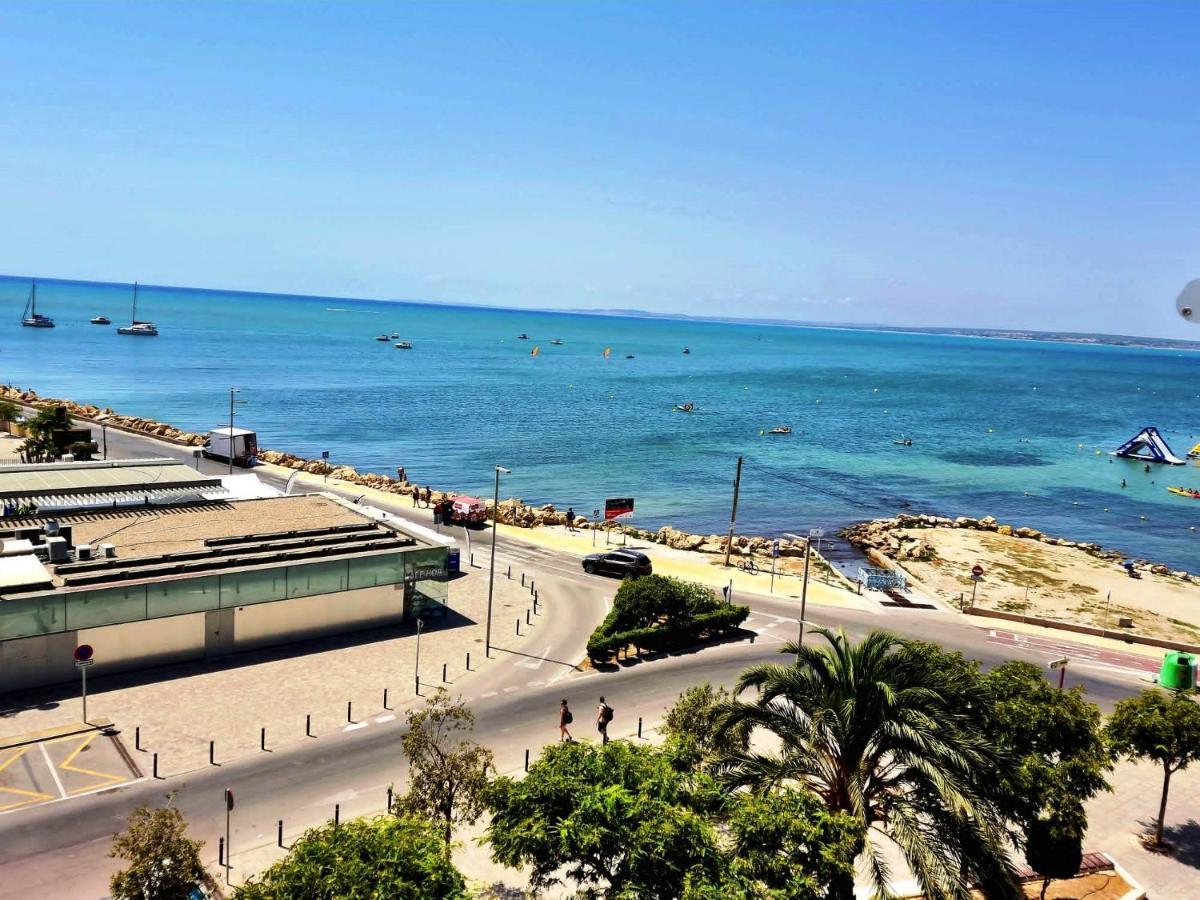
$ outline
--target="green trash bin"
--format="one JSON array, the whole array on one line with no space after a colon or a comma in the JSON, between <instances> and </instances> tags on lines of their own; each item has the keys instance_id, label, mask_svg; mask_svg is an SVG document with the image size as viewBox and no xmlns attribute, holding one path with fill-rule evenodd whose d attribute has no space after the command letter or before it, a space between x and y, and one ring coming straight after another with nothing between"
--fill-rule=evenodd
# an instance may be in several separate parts
<instances>
[{"instance_id":1,"label":"green trash bin","mask_svg":"<svg viewBox=\"0 0 1200 900\"><path fill-rule=\"evenodd\" d=\"M1163 687L1170 690L1184 690L1194 688L1197 683L1197 656L1184 652L1170 652L1164 655L1159 677L1159 684Z\"/></svg>"}]
</instances>

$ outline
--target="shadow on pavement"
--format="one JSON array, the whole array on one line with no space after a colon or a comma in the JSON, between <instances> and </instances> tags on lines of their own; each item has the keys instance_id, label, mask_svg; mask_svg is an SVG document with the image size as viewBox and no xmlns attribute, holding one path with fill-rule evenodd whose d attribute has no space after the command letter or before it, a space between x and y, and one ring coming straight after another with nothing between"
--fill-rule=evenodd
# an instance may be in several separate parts
<instances>
[{"instance_id":1,"label":"shadow on pavement","mask_svg":"<svg viewBox=\"0 0 1200 900\"><path fill-rule=\"evenodd\" d=\"M1174 858L1180 862L1193 868L1200 869L1200 822L1193 819L1180 825L1167 826L1164 830L1164 840L1174 848Z\"/></svg>"}]
</instances>

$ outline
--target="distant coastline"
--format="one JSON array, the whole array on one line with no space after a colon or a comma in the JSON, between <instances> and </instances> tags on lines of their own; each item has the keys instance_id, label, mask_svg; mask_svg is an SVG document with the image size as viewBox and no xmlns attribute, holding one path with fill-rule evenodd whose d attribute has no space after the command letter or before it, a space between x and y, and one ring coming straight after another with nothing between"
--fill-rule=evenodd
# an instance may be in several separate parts
<instances>
[{"instance_id":1,"label":"distant coastline","mask_svg":"<svg viewBox=\"0 0 1200 900\"><path fill-rule=\"evenodd\" d=\"M383 304L398 304L451 309L485 309L518 313L625 318L770 327L803 328L991 339L1194 352L1200 351L1200 341L1098 333L1068 332L1051 332L1014 328L1009 329L899 325L814 321L782 318L703 316L642 310L633 308L606 308L602 309L505 306L501 304L429 300L410 298L372 298L162 285L143 283L142 289L292 299L315 302L347 301ZM34 276L0 275L0 280L27 281L36 278L38 282L109 287L130 287L120 282Z\"/></svg>"}]
</instances>

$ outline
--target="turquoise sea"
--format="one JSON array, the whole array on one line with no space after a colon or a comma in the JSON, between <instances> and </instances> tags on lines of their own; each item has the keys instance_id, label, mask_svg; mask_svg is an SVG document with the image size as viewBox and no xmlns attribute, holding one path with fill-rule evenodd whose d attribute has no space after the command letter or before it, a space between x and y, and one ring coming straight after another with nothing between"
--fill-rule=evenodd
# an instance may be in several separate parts
<instances>
[{"instance_id":1,"label":"turquoise sea","mask_svg":"<svg viewBox=\"0 0 1200 900\"><path fill-rule=\"evenodd\" d=\"M358 300L141 287L138 317L158 323L159 338L118 337L115 327L129 321L131 286L38 280L39 311L57 320L53 331L19 325L29 280L0 277L0 380L201 431L226 421L229 386L242 388L238 424L258 430L260 445L314 457L329 449L333 461L392 474L398 464L424 484L490 494L493 463L510 467L501 494L592 512L607 496L634 496L637 523L715 533L727 528L735 459L745 456L737 530L774 535L911 510L998 518L1200 571L1200 502L1167 493L1168 485L1200 486L1197 466L1152 468L1107 455L1144 425L1157 425L1180 457L1200 438L1200 357L1187 352L848 330L727 324ZM410 352L373 338L393 330L415 344ZM794 430L785 437L759 434L784 423ZM87 324L98 313L112 318L111 328ZM671 410L688 400L698 407L692 415Z\"/></svg>"}]
</instances>

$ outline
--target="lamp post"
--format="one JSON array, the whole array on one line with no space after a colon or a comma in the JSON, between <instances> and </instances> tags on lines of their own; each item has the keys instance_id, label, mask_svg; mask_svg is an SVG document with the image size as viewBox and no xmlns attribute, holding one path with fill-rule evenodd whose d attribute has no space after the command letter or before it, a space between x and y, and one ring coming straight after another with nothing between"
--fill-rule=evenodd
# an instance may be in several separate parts
<instances>
[{"instance_id":1,"label":"lamp post","mask_svg":"<svg viewBox=\"0 0 1200 900\"><path fill-rule=\"evenodd\" d=\"M803 646L804 634L804 627L806 619L806 602L811 550L811 541L813 537L818 537L823 534L822 529L815 528L809 530L807 538L803 538L793 533L785 533L784 536L794 540L799 539L805 540L805 553L802 585L801 610L799 632L799 646Z\"/></svg>"},{"instance_id":2,"label":"lamp post","mask_svg":"<svg viewBox=\"0 0 1200 900\"><path fill-rule=\"evenodd\" d=\"M235 395L240 393L240 389L232 386L229 390L230 395L229 404L229 429L227 450L229 463L228 468L229 475L233 475L233 459L234 437L233 433L234 425L235 405L244 405L247 401L235 399Z\"/></svg>"},{"instance_id":3,"label":"lamp post","mask_svg":"<svg viewBox=\"0 0 1200 900\"><path fill-rule=\"evenodd\" d=\"M423 627L423 620L418 617L416 628L416 647L414 667L414 676L415 692L419 697L420 693L419 659L420 653L420 639Z\"/></svg>"},{"instance_id":4,"label":"lamp post","mask_svg":"<svg viewBox=\"0 0 1200 900\"><path fill-rule=\"evenodd\" d=\"M498 527L498 505L499 483L501 473L510 474L511 470L496 464L495 469L493 515L493 523L491 540L489 579L485 642L485 657L490 659L490 636L492 621L492 610L494 586L496 539L496 534Z\"/></svg>"}]
</instances>

